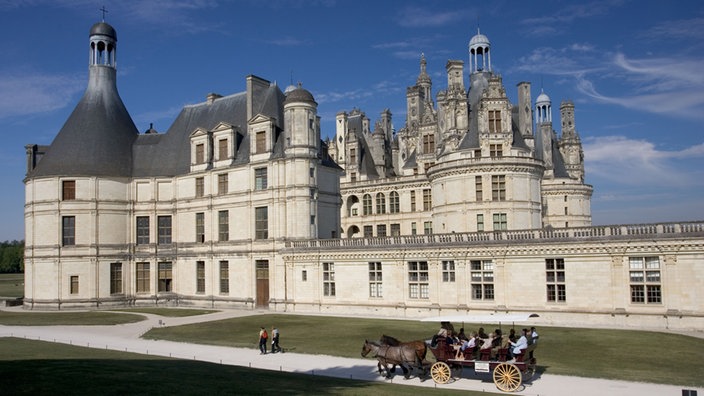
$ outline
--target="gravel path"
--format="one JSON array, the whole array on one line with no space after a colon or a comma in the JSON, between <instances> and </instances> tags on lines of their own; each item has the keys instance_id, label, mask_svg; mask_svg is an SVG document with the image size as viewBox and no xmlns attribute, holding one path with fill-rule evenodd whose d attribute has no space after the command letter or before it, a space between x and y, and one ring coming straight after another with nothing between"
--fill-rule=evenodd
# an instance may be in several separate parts
<instances>
[{"instance_id":1,"label":"gravel path","mask_svg":"<svg viewBox=\"0 0 704 396\"><path fill-rule=\"evenodd\" d=\"M105 326L0 326L0 337L15 337L63 343L82 346L188 359L264 369L373 381L385 381L398 384L493 392L499 393L489 376L475 377L471 369L463 371L462 378L443 385L437 385L430 379L421 382L417 377L405 381L400 374L390 381L380 377L376 370L376 360L337 357L333 356L300 354L291 352L261 355L257 349L234 348L155 340L144 340L139 337L153 327L171 326L265 313L253 311L225 310L216 313L178 318L144 314L148 319L139 323ZM603 396L682 395L683 387L543 374L527 383L515 395L553 396L591 396L597 394ZM704 389L698 388L698 393L704 396ZM17 308L4 308L11 311Z\"/></svg>"}]
</instances>

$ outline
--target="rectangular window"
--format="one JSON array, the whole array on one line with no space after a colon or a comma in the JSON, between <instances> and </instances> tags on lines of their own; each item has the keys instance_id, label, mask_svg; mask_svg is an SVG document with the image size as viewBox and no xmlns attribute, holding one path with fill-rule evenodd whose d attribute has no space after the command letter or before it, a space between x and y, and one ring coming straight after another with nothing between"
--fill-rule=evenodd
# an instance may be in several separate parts
<instances>
[{"instance_id":1,"label":"rectangular window","mask_svg":"<svg viewBox=\"0 0 704 396\"><path fill-rule=\"evenodd\" d=\"M301 273L301 278L302 282L307 282L307 270L302 270Z\"/></svg>"},{"instance_id":2,"label":"rectangular window","mask_svg":"<svg viewBox=\"0 0 704 396\"><path fill-rule=\"evenodd\" d=\"M492 175L492 201L506 201L506 188L505 175Z\"/></svg>"},{"instance_id":3,"label":"rectangular window","mask_svg":"<svg viewBox=\"0 0 704 396\"><path fill-rule=\"evenodd\" d=\"M224 174L219 174L218 177L218 194L220 195L227 194L228 192L228 174L226 173Z\"/></svg>"},{"instance_id":4,"label":"rectangular window","mask_svg":"<svg viewBox=\"0 0 704 396\"><path fill-rule=\"evenodd\" d=\"M380 237L385 237L387 236L386 231L386 225L380 224L378 225L377 226L377 236Z\"/></svg>"},{"instance_id":5,"label":"rectangular window","mask_svg":"<svg viewBox=\"0 0 704 396\"><path fill-rule=\"evenodd\" d=\"M372 213L372 200L371 195L367 194L366 193L363 197L363 213L366 217L366 215L371 215Z\"/></svg>"},{"instance_id":6,"label":"rectangular window","mask_svg":"<svg viewBox=\"0 0 704 396\"><path fill-rule=\"evenodd\" d=\"M158 292L172 292L172 262L158 262Z\"/></svg>"},{"instance_id":7,"label":"rectangular window","mask_svg":"<svg viewBox=\"0 0 704 396\"><path fill-rule=\"evenodd\" d=\"M195 180L195 195L198 199L199 198L204 196L204 177L197 177Z\"/></svg>"},{"instance_id":8,"label":"rectangular window","mask_svg":"<svg viewBox=\"0 0 704 396\"><path fill-rule=\"evenodd\" d=\"M264 190L268 188L267 168L257 168L254 170L255 174L255 190Z\"/></svg>"},{"instance_id":9,"label":"rectangular window","mask_svg":"<svg viewBox=\"0 0 704 396\"><path fill-rule=\"evenodd\" d=\"M546 267L547 302L566 302L565 268L563 258L558 258L554 259L545 259Z\"/></svg>"},{"instance_id":10,"label":"rectangular window","mask_svg":"<svg viewBox=\"0 0 704 396\"><path fill-rule=\"evenodd\" d=\"M349 161L350 165L354 165L357 164L356 148L350 148L349 153Z\"/></svg>"},{"instance_id":11,"label":"rectangular window","mask_svg":"<svg viewBox=\"0 0 704 396\"><path fill-rule=\"evenodd\" d=\"M431 221L427 221L425 222L424 223L424 233L425 235L429 235L433 233L432 224L432 222Z\"/></svg>"},{"instance_id":12,"label":"rectangular window","mask_svg":"<svg viewBox=\"0 0 704 396\"><path fill-rule=\"evenodd\" d=\"M266 150L266 133L265 131L261 131L256 133L256 153L264 153Z\"/></svg>"},{"instance_id":13,"label":"rectangular window","mask_svg":"<svg viewBox=\"0 0 704 396\"><path fill-rule=\"evenodd\" d=\"M350 175L350 181L352 182L356 182L357 180L357 173L355 172L351 172Z\"/></svg>"},{"instance_id":14,"label":"rectangular window","mask_svg":"<svg viewBox=\"0 0 704 396\"><path fill-rule=\"evenodd\" d=\"M158 226L158 244L172 244L172 220L171 216L157 216Z\"/></svg>"},{"instance_id":15,"label":"rectangular window","mask_svg":"<svg viewBox=\"0 0 704 396\"><path fill-rule=\"evenodd\" d=\"M228 158L228 140L226 139L222 139L218 141L218 158L219 160L223 160Z\"/></svg>"},{"instance_id":16,"label":"rectangular window","mask_svg":"<svg viewBox=\"0 0 704 396\"><path fill-rule=\"evenodd\" d=\"M483 232L484 230L484 218L483 214L477 214L477 231L479 232Z\"/></svg>"},{"instance_id":17,"label":"rectangular window","mask_svg":"<svg viewBox=\"0 0 704 396\"><path fill-rule=\"evenodd\" d=\"M390 194L389 205L390 213L399 213L400 211L400 201L398 193L394 191L393 190Z\"/></svg>"},{"instance_id":18,"label":"rectangular window","mask_svg":"<svg viewBox=\"0 0 704 396\"><path fill-rule=\"evenodd\" d=\"M255 209L255 239L268 239L268 207L260 207Z\"/></svg>"},{"instance_id":19,"label":"rectangular window","mask_svg":"<svg viewBox=\"0 0 704 396\"><path fill-rule=\"evenodd\" d=\"M411 210L412 212L416 211L416 198L415 191L410 191L410 204Z\"/></svg>"},{"instance_id":20,"label":"rectangular window","mask_svg":"<svg viewBox=\"0 0 704 396\"><path fill-rule=\"evenodd\" d=\"M490 157L495 158L501 158L503 153L502 152L502 145L500 144L490 144Z\"/></svg>"},{"instance_id":21,"label":"rectangular window","mask_svg":"<svg viewBox=\"0 0 704 396\"><path fill-rule=\"evenodd\" d=\"M390 235L393 236L400 236L400 224L396 223L394 223L390 225Z\"/></svg>"},{"instance_id":22,"label":"rectangular window","mask_svg":"<svg viewBox=\"0 0 704 396\"><path fill-rule=\"evenodd\" d=\"M475 176L475 191L476 201L481 202L483 199L483 192L482 177L480 176Z\"/></svg>"},{"instance_id":23,"label":"rectangular window","mask_svg":"<svg viewBox=\"0 0 704 396\"><path fill-rule=\"evenodd\" d=\"M442 262L442 270L443 282L455 282L455 262L452 260L445 260L443 261Z\"/></svg>"},{"instance_id":24,"label":"rectangular window","mask_svg":"<svg viewBox=\"0 0 704 396\"><path fill-rule=\"evenodd\" d=\"M629 271L631 298L631 303L650 304L662 304L660 261L658 256L651 256L649 257L629 257Z\"/></svg>"},{"instance_id":25,"label":"rectangular window","mask_svg":"<svg viewBox=\"0 0 704 396\"><path fill-rule=\"evenodd\" d=\"M426 211L430 211L432 208L432 197L431 190L429 189L423 189L423 210Z\"/></svg>"},{"instance_id":26,"label":"rectangular window","mask_svg":"<svg viewBox=\"0 0 704 396\"><path fill-rule=\"evenodd\" d=\"M205 293L205 261L196 261L196 293L201 294Z\"/></svg>"},{"instance_id":27,"label":"rectangular window","mask_svg":"<svg viewBox=\"0 0 704 396\"><path fill-rule=\"evenodd\" d=\"M417 235L417 227L416 222L412 222L411 225L411 235Z\"/></svg>"},{"instance_id":28,"label":"rectangular window","mask_svg":"<svg viewBox=\"0 0 704 396\"><path fill-rule=\"evenodd\" d=\"M382 193L378 193L376 196L376 213L379 214L385 214L386 212L386 202L385 195Z\"/></svg>"},{"instance_id":29,"label":"rectangular window","mask_svg":"<svg viewBox=\"0 0 704 396\"><path fill-rule=\"evenodd\" d=\"M75 216L62 216L62 246L71 246L75 245Z\"/></svg>"},{"instance_id":30,"label":"rectangular window","mask_svg":"<svg viewBox=\"0 0 704 396\"><path fill-rule=\"evenodd\" d=\"M229 294L229 261L220 261L219 264L220 289L220 294Z\"/></svg>"},{"instance_id":31,"label":"rectangular window","mask_svg":"<svg viewBox=\"0 0 704 396\"><path fill-rule=\"evenodd\" d=\"M137 245L145 245L150 243L150 235L149 237L150 229L150 222L148 216L138 216L136 219L136 229Z\"/></svg>"},{"instance_id":32,"label":"rectangular window","mask_svg":"<svg viewBox=\"0 0 704 396\"><path fill-rule=\"evenodd\" d=\"M77 276L70 276L70 294L78 294L79 292L79 277Z\"/></svg>"},{"instance_id":33,"label":"rectangular window","mask_svg":"<svg viewBox=\"0 0 704 396\"><path fill-rule=\"evenodd\" d=\"M507 230L507 215L504 213L496 213L498 214L493 214L493 231Z\"/></svg>"},{"instance_id":34,"label":"rectangular window","mask_svg":"<svg viewBox=\"0 0 704 396\"><path fill-rule=\"evenodd\" d=\"M204 214L203 212L195 213L196 217L195 225L196 227L195 231L196 235L196 242L199 243L204 243L205 241L205 231Z\"/></svg>"},{"instance_id":35,"label":"rectangular window","mask_svg":"<svg viewBox=\"0 0 704 396\"><path fill-rule=\"evenodd\" d=\"M434 134L428 134L423 136L423 153L426 154L431 154L433 153L435 149L434 138Z\"/></svg>"},{"instance_id":36,"label":"rectangular window","mask_svg":"<svg viewBox=\"0 0 704 396\"><path fill-rule=\"evenodd\" d=\"M145 262L137 262L136 265L136 293L146 293L150 292L150 264Z\"/></svg>"},{"instance_id":37,"label":"rectangular window","mask_svg":"<svg viewBox=\"0 0 704 396\"><path fill-rule=\"evenodd\" d=\"M335 280L334 263L323 263L323 286L324 296L330 297L335 296Z\"/></svg>"},{"instance_id":38,"label":"rectangular window","mask_svg":"<svg viewBox=\"0 0 704 396\"><path fill-rule=\"evenodd\" d=\"M382 290L382 262L368 262L369 274L369 296L373 298L379 298L383 297Z\"/></svg>"},{"instance_id":39,"label":"rectangular window","mask_svg":"<svg viewBox=\"0 0 704 396\"><path fill-rule=\"evenodd\" d=\"M488 112L489 128L489 132L492 133L497 133L501 132L501 111L499 110L489 110Z\"/></svg>"},{"instance_id":40,"label":"rectangular window","mask_svg":"<svg viewBox=\"0 0 704 396\"><path fill-rule=\"evenodd\" d=\"M201 143L196 145L196 151L195 156L196 164L203 164L205 161L205 145Z\"/></svg>"},{"instance_id":41,"label":"rectangular window","mask_svg":"<svg viewBox=\"0 0 704 396\"><path fill-rule=\"evenodd\" d=\"M494 300L494 281L493 264L492 260L470 260L470 278L472 293L472 299L477 300Z\"/></svg>"},{"instance_id":42,"label":"rectangular window","mask_svg":"<svg viewBox=\"0 0 704 396\"><path fill-rule=\"evenodd\" d=\"M365 225L363 229L364 231L364 237L373 237L373 226L371 225Z\"/></svg>"},{"instance_id":43,"label":"rectangular window","mask_svg":"<svg viewBox=\"0 0 704 396\"><path fill-rule=\"evenodd\" d=\"M75 200L75 181L73 180L66 180L62 182L62 200Z\"/></svg>"},{"instance_id":44,"label":"rectangular window","mask_svg":"<svg viewBox=\"0 0 704 396\"><path fill-rule=\"evenodd\" d=\"M122 263L116 262L118 263L110 263L110 294L119 294L123 293L123 288L122 283L123 279L122 274Z\"/></svg>"},{"instance_id":45,"label":"rectangular window","mask_svg":"<svg viewBox=\"0 0 704 396\"><path fill-rule=\"evenodd\" d=\"M218 241L229 241L229 210L218 211Z\"/></svg>"},{"instance_id":46,"label":"rectangular window","mask_svg":"<svg viewBox=\"0 0 704 396\"><path fill-rule=\"evenodd\" d=\"M408 263L409 298L416 299L429 299L429 276L428 263L425 261L413 261Z\"/></svg>"}]
</instances>

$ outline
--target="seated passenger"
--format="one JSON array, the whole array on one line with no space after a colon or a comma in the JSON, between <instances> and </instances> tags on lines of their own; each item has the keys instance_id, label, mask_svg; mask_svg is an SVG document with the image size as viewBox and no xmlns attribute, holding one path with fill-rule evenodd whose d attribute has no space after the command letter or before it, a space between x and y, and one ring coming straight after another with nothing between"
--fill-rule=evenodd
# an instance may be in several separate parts
<instances>
[{"instance_id":1,"label":"seated passenger","mask_svg":"<svg viewBox=\"0 0 704 396\"><path fill-rule=\"evenodd\" d=\"M480 327L478 331L478 337L481 339L486 339L490 337L485 333L485 331L483 327Z\"/></svg>"},{"instance_id":2,"label":"seated passenger","mask_svg":"<svg viewBox=\"0 0 704 396\"><path fill-rule=\"evenodd\" d=\"M495 336L492 341L491 348L491 358L494 359L497 357L498 351L501 348L505 348L505 343L506 345L508 340L504 341L504 336L503 338L501 329L495 329L494 336Z\"/></svg>"},{"instance_id":3,"label":"seated passenger","mask_svg":"<svg viewBox=\"0 0 704 396\"><path fill-rule=\"evenodd\" d=\"M522 350L528 348L528 333L529 335L528 329L523 328L522 332L522 336L515 342L510 343L513 348L509 350L509 356L512 360L516 354L520 354Z\"/></svg>"},{"instance_id":4,"label":"seated passenger","mask_svg":"<svg viewBox=\"0 0 704 396\"><path fill-rule=\"evenodd\" d=\"M460 328L460 330L457 336L458 337L460 341L467 341L468 339L466 335L465 336L464 328Z\"/></svg>"},{"instance_id":5,"label":"seated passenger","mask_svg":"<svg viewBox=\"0 0 704 396\"><path fill-rule=\"evenodd\" d=\"M477 344L477 335L476 333L472 333L471 337L461 342L460 346L457 350L455 359L464 359L464 355L466 350L468 349L471 351L473 351Z\"/></svg>"}]
</instances>

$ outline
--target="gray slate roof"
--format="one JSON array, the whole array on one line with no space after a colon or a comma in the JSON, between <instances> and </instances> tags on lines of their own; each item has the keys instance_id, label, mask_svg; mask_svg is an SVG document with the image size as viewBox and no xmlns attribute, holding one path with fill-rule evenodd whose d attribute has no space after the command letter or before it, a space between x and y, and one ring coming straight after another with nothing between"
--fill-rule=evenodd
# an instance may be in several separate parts
<instances>
[{"instance_id":1,"label":"gray slate roof","mask_svg":"<svg viewBox=\"0 0 704 396\"><path fill-rule=\"evenodd\" d=\"M138 136L138 132L117 91L115 79L115 69L107 66L93 65L90 70L89 84L82 98L36 167L29 173L29 177L70 175L75 176L109 176L126 177L132 174L132 145Z\"/></svg>"}]
</instances>

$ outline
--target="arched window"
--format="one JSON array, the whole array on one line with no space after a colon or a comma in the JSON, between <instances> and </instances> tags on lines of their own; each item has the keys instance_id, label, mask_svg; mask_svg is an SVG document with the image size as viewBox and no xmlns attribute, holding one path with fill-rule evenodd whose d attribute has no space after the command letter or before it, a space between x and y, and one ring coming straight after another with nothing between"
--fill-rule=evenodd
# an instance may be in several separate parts
<instances>
[{"instance_id":1,"label":"arched window","mask_svg":"<svg viewBox=\"0 0 704 396\"><path fill-rule=\"evenodd\" d=\"M386 204L385 195L382 193L378 193L376 196L376 213L378 214L382 214L386 213Z\"/></svg>"},{"instance_id":2,"label":"arched window","mask_svg":"<svg viewBox=\"0 0 704 396\"><path fill-rule=\"evenodd\" d=\"M363 197L363 215L371 215L372 213L372 199L370 195L366 193Z\"/></svg>"},{"instance_id":3,"label":"arched window","mask_svg":"<svg viewBox=\"0 0 704 396\"><path fill-rule=\"evenodd\" d=\"M399 199L399 195L396 191L392 191L390 194L390 213L399 213L400 211Z\"/></svg>"}]
</instances>

